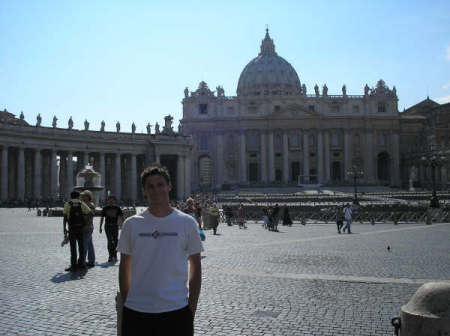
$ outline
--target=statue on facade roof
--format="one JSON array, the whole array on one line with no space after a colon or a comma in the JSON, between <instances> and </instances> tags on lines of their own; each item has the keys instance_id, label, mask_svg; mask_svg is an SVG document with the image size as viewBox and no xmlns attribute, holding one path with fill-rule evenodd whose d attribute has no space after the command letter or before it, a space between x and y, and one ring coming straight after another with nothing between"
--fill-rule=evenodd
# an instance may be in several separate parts
<instances>
[{"instance_id":1,"label":"statue on facade roof","mask_svg":"<svg viewBox=\"0 0 450 336\"><path fill-rule=\"evenodd\" d=\"M159 122L156 122L155 127L155 134L160 134L160 127L158 123Z\"/></svg>"},{"instance_id":2,"label":"statue on facade roof","mask_svg":"<svg viewBox=\"0 0 450 336\"><path fill-rule=\"evenodd\" d=\"M346 89L346 85L344 84L342 87L342 93L345 98L347 95Z\"/></svg>"},{"instance_id":3,"label":"statue on facade roof","mask_svg":"<svg viewBox=\"0 0 450 336\"><path fill-rule=\"evenodd\" d=\"M89 129L89 125L90 125L88 121L86 120L88 119L85 119L84 124L85 131L88 131Z\"/></svg>"},{"instance_id":4,"label":"statue on facade roof","mask_svg":"<svg viewBox=\"0 0 450 336\"><path fill-rule=\"evenodd\" d=\"M319 88L317 84L315 84L314 88L315 92L315 95L318 96L320 95L319 90Z\"/></svg>"},{"instance_id":5,"label":"statue on facade roof","mask_svg":"<svg viewBox=\"0 0 450 336\"><path fill-rule=\"evenodd\" d=\"M20 116L20 120L24 121L22 120L24 120L24 115L23 111L21 111Z\"/></svg>"},{"instance_id":6,"label":"statue on facade roof","mask_svg":"<svg viewBox=\"0 0 450 336\"><path fill-rule=\"evenodd\" d=\"M393 86L392 92L395 97L397 97L397 93L396 88L397 87Z\"/></svg>"},{"instance_id":7,"label":"statue on facade roof","mask_svg":"<svg viewBox=\"0 0 450 336\"><path fill-rule=\"evenodd\" d=\"M307 89L305 84L303 84L302 87L302 91L303 95L306 95L307 93Z\"/></svg>"},{"instance_id":8,"label":"statue on facade roof","mask_svg":"<svg viewBox=\"0 0 450 336\"><path fill-rule=\"evenodd\" d=\"M216 87L217 92L217 96L219 97L223 97L224 95L224 91L223 87L219 86Z\"/></svg>"},{"instance_id":9,"label":"statue on facade roof","mask_svg":"<svg viewBox=\"0 0 450 336\"><path fill-rule=\"evenodd\" d=\"M134 122L133 122L131 126L132 132L132 134L135 134L136 128L136 126Z\"/></svg>"},{"instance_id":10,"label":"statue on facade roof","mask_svg":"<svg viewBox=\"0 0 450 336\"><path fill-rule=\"evenodd\" d=\"M74 125L73 121L71 115L68 121L68 126L69 130L72 130Z\"/></svg>"},{"instance_id":11,"label":"statue on facade roof","mask_svg":"<svg viewBox=\"0 0 450 336\"><path fill-rule=\"evenodd\" d=\"M326 84L324 84L323 89L323 94L322 92L323 96L327 96L328 94L328 89Z\"/></svg>"},{"instance_id":12,"label":"statue on facade roof","mask_svg":"<svg viewBox=\"0 0 450 336\"><path fill-rule=\"evenodd\" d=\"M364 94L366 97L369 93L369 89L370 90L368 85L366 84L364 88Z\"/></svg>"},{"instance_id":13,"label":"statue on facade roof","mask_svg":"<svg viewBox=\"0 0 450 336\"><path fill-rule=\"evenodd\" d=\"M183 131L182 125L181 122L179 122L178 127L178 131L179 135L182 135Z\"/></svg>"},{"instance_id":14,"label":"statue on facade roof","mask_svg":"<svg viewBox=\"0 0 450 336\"><path fill-rule=\"evenodd\" d=\"M103 120L102 119L100 131L103 132L104 132L105 128L105 121Z\"/></svg>"},{"instance_id":15,"label":"statue on facade roof","mask_svg":"<svg viewBox=\"0 0 450 336\"><path fill-rule=\"evenodd\" d=\"M152 126L149 122L146 127L147 131L147 134L151 134L151 126Z\"/></svg>"},{"instance_id":16,"label":"statue on facade roof","mask_svg":"<svg viewBox=\"0 0 450 336\"><path fill-rule=\"evenodd\" d=\"M40 113L38 114L36 119L37 119L36 125L37 127L41 126L42 119Z\"/></svg>"},{"instance_id":17,"label":"statue on facade roof","mask_svg":"<svg viewBox=\"0 0 450 336\"><path fill-rule=\"evenodd\" d=\"M185 98L188 98L189 96L189 90L187 86L184 91Z\"/></svg>"},{"instance_id":18,"label":"statue on facade roof","mask_svg":"<svg viewBox=\"0 0 450 336\"><path fill-rule=\"evenodd\" d=\"M55 128L57 127L57 120L58 120L56 116L54 116L53 119L52 123L52 127Z\"/></svg>"},{"instance_id":19,"label":"statue on facade roof","mask_svg":"<svg viewBox=\"0 0 450 336\"><path fill-rule=\"evenodd\" d=\"M116 124L116 130L118 134L120 131L120 123L118 120Z\"/></svg>"}]
</instances>

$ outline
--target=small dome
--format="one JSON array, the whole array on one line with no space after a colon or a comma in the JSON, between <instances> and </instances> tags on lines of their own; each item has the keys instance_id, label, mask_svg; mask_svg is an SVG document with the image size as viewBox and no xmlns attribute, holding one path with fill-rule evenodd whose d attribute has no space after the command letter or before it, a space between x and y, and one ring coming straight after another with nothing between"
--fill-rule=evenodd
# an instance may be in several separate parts
<instances>
[{"instance_id":1,"label":"small dome","mask_svg":"<svg viewBox=\"0 0 450 336\"><path fill-rule=\"evenodd\" d=\"M266 34L264 39L261 44L261 51L258 56L249 62L242 72L239 79L237 91L237 95L256 95L279 94L296 94L301 92L301 85L297 74L294 68L285 60L281 57L277 55L273 41L270 37L266 28Z\"/></svg>"}]
</instances>

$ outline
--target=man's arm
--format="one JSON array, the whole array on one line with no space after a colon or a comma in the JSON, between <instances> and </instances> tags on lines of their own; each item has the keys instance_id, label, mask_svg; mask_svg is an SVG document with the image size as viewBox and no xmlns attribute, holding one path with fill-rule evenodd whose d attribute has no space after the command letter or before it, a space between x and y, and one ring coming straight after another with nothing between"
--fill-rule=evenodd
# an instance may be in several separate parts
<instances>
[{"instance_id":1,"label":"man's arm","mask_svg":"<svg viewBox=\"0 0 450 336\"><path fill-rule=\"evenodd\" d=\"M200 294L201 284L201 258L200 253L191 255L188 259L189 261L189 306L192 312L193 316L195 316L198 300Z\"/></svg>"},{"instance_id":2,"label":"man's arm","mask_svg":"<svg viewBox=\"0 0 450 336\"><path fill-rule=\"evenodd\" d=\"M100 221L100 223L99 232L102 233L102 227L104 219L104 218L102 214Z\"/></svg>"},{"instance_id":3,"label":"man's arm","mask_svg":"<svg viewBox=\"0 0 450 336\"><path fill-rule=\"evenodd\" d=\"M125 302L131 282L131 255L129 255L121 253L119 271L119 286L121 295L123 302Z\"/></svg>"}]
</instances>

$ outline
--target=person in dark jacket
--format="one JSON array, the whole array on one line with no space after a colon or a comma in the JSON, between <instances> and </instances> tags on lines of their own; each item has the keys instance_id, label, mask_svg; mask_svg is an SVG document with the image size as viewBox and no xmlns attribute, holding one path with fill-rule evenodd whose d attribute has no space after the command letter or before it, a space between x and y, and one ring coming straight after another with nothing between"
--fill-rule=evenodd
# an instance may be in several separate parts
<instances>
[{"instance_id":1,"label":"person in dark jacket","mask_svg":"<svg viewBox=\"0 0 450 336\"><path fill-rule=\"evenodd\" d=\"M289 210L287 206L284 207L283 218L283 225L293 226L292 225L292 221L289 214Z\"/></svg>"}]
</instances>

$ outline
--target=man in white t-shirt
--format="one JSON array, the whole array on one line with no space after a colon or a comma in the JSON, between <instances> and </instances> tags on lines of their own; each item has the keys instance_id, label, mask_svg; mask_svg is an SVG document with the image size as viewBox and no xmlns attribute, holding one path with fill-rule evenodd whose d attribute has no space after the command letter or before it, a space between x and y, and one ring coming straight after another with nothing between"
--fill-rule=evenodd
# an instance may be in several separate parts
<instances>
[{"instance_id":1,"label":"man in white t-shirt","mask_svg":"<svg viewBox=\"0 0 450 336\"><path fill-rule=\"evenodd\" d=\"M347 229L348 234L351 234L352 213L352 210L350 204L347 203L344 208L343 211L346 223L343 229L344 234Z\"/></svg>"},{"instance_id":2,"label":"man in white t-shirt","mask_svg":"<svg viewBox=\"0 0 450 336\"><path fill-rule=\"evenodd\" d=\"M167 169L157 166L145 168L141 176L142 190L149 204L148 209L142 213L128 218L124 223L117 250L121 253L119 273L119 285L124 304L122 319L122 336L135 335L193 335L193 322L201 286L201 259L200 254L203 250L195 219L170 206L169 201L169 193L172 187Z\"/></svg>"}]
</instances>

